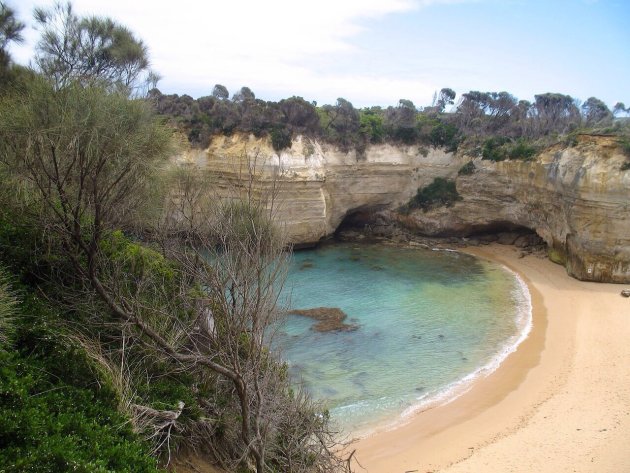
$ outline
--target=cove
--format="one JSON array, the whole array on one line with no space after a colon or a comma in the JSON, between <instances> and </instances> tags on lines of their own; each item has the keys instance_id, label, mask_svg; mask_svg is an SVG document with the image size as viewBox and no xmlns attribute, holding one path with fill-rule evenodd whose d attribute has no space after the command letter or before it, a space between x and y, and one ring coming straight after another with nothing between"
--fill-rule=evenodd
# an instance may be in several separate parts
<instances>
[{"instance_id":1,"label":"cove","mask_svg":"<svg viewBox=\"0 0 630 473\"><path fill-rule=\"evenodd\" d=\"M353 330L315 330L318 321L303 315L290 315L277 334L276 343L295 380L303 384L313 397L324 402L333 419L345 433L366 433L372 428L400 422L409 414L432 404L446 402L464 392L476 378L492 371L526 337L531 325L531 305L527 287L515 274L500 265L457 252L393 247L374 244L352 244L342 243L294 253L282 301L290 309L309 315L311 309L325 307L337 309L348 315L343 322Z\"/></svg>"}]
</instances>

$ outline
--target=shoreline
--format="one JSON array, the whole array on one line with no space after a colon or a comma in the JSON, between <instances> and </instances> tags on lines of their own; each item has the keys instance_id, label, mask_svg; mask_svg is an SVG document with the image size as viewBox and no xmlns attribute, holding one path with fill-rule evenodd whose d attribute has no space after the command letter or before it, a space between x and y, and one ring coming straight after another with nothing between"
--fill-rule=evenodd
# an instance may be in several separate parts
<instances>
[{"instance_id":1,"label":"shoreline","mask_svg":"<svg viewBox=\"0 0 630 473\"><path fill-rule=\"evenodd\" d=\"M442 471L457 472L558 471L630 471L630 454L625 446L630 442L630 348L630 303L619 295L622 285L580 282L568 276L563 268L535 255L519 258L515 247L494 244L484 247L465 248L464 252L502 264L518 274L526 283L531 294L533 327L528 337L491 373L475 382L468 391L449 403L417 413L393 429L378 431L352 444L360 465L355 465L356 472L382 473ZM593 337L606 340L601 345L593 341Z\"/></svg>"},{"instance_id":2,"label":"shoreline","mask_svg":"<svg viewBox=\"0 0 630 473\"><path fill-rule=\"evenodd\" d=\"M474 255L478 259L490 261L494 265L500 266L503 271L513 277L520 287L519 291L525 299L521 305L517 305L518 311L515 317L518 329L492 357L461 378L454 381L415 403L405 408L403 412L396 416L374 422L368 426L350 432L349 436L356 441L365 439L383 432L396 430L410 422L418 415L426 411L449 404L467 393L481 380L489 376L502 366L506 359L511 356L530 335L533 325L533 310L532 297L527 282L523 280L520 274L509 267L496 261ZM460 253L471 255L465 248L454 249L446 248L431 248L431 251L442 251Z\"/></svg>"}]
</instances>

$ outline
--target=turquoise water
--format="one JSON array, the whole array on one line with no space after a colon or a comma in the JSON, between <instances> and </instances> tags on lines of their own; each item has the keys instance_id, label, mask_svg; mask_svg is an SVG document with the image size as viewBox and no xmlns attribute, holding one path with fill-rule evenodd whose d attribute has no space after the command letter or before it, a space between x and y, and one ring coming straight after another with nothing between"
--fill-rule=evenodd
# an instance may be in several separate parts
<instances>
[{"instance_id":1,"label":"turquoise water","mask_svg":"<svg viewBox=\"0 0 630 473\"><path fill-rule=\"evenodd\" d=\"M357 331L320 333L311 329L313 321L306 317L290 316L279 332L277 341L296 381L300 380L315 398L324 400L333 418L345 432L365 432L378 425L400 422L409 413L433 403L445 402L463 392L475 378L493 370L508 353L525 337L531 323L531 309L527 288L516 275L501 266L457 252L394 248L375 245L338 244L294 254L285 291L286 304L291 308L338 307L348 315L347 322L359 325Z\"/></svg>"}]
</instances>

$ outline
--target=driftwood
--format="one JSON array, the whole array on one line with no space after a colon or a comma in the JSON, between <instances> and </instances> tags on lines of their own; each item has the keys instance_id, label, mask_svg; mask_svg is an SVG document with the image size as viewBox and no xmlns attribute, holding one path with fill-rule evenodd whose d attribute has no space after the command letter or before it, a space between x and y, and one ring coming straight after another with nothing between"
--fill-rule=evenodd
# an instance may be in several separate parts
<instances>
[{"instance_id":1,"label":"driftwood","mask_svg":"<svg viewBox=\"0 0 630 473\"><path fill-rule=\"evenodd\" d=\"M170 440L173 429L177 430L177 420L183 411L185 404L180 400L176 410L157 410L150 407L136 404L131 404L131 409L134 414L134 423L137 429L148 434L147 439L151 441L157 440L156 444L155 451L159 451L164 444L167 444L168 458L167 464L170 463Z\"/></svg>"}]
</instances>

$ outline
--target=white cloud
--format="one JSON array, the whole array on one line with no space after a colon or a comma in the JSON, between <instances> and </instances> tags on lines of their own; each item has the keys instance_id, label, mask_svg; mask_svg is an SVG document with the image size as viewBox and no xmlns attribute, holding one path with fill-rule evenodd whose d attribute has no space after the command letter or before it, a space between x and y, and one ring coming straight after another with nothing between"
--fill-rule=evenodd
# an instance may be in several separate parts
<instances>
[{"instance_id":1,"label":"white cloud","mask_svg":"<svg viewBox=\"0 0 630 473\"><path fill-rule=\"evenodd\" d=\"M385 71L382 78L376 75L336 74L321 67L322 60L353 62L353 57L363 52L352 40L372 23L387 15L405 13L437 3L453 3L453 0L322 0L315 1L279 0L254 0L206 1L182 0L177 2L128 0L74 0L75 10L80 14L94 14L111 16L127 26L149 45L153 66L164 78L160 86L166 92L173 90L194 95L209 94L214 83L223 83L232 91L245 84L261 95L272 93L279 97L297 94L309 99L330 102L340 95L361 104L376 103L394 103L401 97L409 97L417 100L430 98L434 88L432 84L388 77ZM21 18L28 19L33 6L53 3L24 0L18 5L13 4ZM15 50L15 57L22 62L33 53L30 48ZM27 39L33 42L35 35L29 32Z\"/></svg>"}]
</instances>

